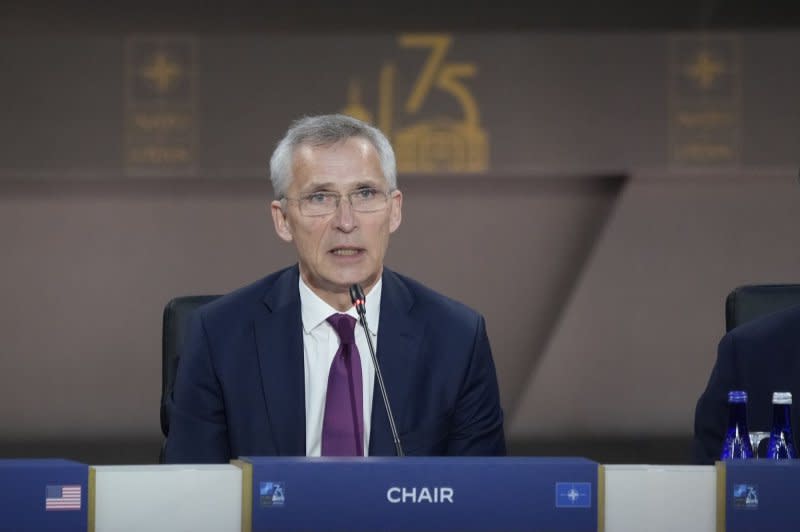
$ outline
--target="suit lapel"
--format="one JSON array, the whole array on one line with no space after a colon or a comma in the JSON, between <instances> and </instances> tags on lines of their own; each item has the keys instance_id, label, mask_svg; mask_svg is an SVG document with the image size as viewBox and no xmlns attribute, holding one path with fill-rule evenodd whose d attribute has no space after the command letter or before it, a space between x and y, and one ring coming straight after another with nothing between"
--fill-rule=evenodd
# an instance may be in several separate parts
<instances>
[{"instance_id":1,"label":"suit lapel","mask_svg":"<svg viewBox=\"0 0 800 532\"><path fill-rule=\"evenodd\" d=\"M407 426L406 413L408 403L413 401L413 379L420 342L424 332L425 323L415 321L410 312L413 305L413 297L401 279L388 269L384 269L378 335L377 357L386 387L390 405L399 431L403 432L403 427ZM395 455L396 453L389 423L381 393L376 379L374 387L369 451L369 455Z\"/></svg>"},{"instance_id":2,"label":"suit lapel","mask_svg":"<svg viewBox=\"0 0 800 532\"><path fill-rule=\"evenodd\" d=\"M284 456L305 456L305 386L302 329L298 283L298 270L296 266L285 271L266 294L263 301L264 306L255 319L255 332L264 397L272 436L275 442L277 454Z\"/></svg>"}]
</instances>

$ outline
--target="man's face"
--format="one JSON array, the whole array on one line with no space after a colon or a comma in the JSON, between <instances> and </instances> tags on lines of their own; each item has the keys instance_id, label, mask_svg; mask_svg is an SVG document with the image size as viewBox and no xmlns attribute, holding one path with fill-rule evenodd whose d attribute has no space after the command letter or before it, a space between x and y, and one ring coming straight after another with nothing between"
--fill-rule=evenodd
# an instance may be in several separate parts
<instances>
[{"instance_id":1,"label":"man's face","mask_svg":"<svg viewBox=\"0 0 800 532\"><path fill-rule=\"evenodd\" d=\"M300 272L306 284L325 301L338 309L350 307L349 286L358 282L368 291L381 275L390 234L400 226L401 218L402 194L397 190L391 194L385 208L374 212L355 212L346 198L349 193L365 187L372 187L382 192L389 191L377 153L369 141L357 136L330 146L317 146L301 145L295 149L292 168L293 177L286 194L288 198L297 199L318 192L338 193L341 197L338 208L331 214L323 216L306 216L301 213L299 201L272 201L271 210L276 232L280 238L288 242L294 241L298 253Z\"/></svg>"}]
</instances>

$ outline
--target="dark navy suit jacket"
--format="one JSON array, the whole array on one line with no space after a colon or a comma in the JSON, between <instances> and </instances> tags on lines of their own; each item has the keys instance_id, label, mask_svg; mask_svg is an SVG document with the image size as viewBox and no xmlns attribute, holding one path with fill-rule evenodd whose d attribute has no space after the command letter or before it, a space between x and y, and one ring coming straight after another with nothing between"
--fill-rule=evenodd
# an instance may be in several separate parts
<instances>
[{"instance_id":1,"label":"dark navy suit jacket","mask_svg":"<svg viewBox=\"0 0 800 532\"><path fill-rule=\"evenodd\" d=\"M753 431L769 431L772 425L772 392L777 391L791 391L793 396L792 425L797 439L800 393L800 305L752 321L732 330L722 338L718 350L718 357L705 390L697 402L694 431L694 462L707 465L719 459L728 421L727 393L731 390L743 390L748 392L748 430Z\"/></svg>"},{"instance_id":2,"label":"dark navy suit jacket","mask_svg":"<svg viewBox=\"0 0 800 532\"><path fill-rule=\"evenodd\" d=\"M169 401L170 425L165 452L165 461L175 463L227 462L231 458L250 455L305 456L305 404L303 338L297 266L292 266L199 308L193 317L179 365L173 393ZM495 369L483 318L472 310L388 269L384 268L377 354L405 454L414 455L504 455L506 449ZM374 389L369 455L395 455L395 446L377 382Z\"/></svg>"}]
</instances>

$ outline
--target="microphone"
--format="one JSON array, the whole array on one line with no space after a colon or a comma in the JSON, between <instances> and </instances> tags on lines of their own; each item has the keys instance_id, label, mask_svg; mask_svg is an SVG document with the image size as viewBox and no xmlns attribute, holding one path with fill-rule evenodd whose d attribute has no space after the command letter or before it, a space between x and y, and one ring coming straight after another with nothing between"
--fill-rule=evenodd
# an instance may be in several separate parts
<instances>
[{"instance_id":1,"label":"microphone","mask_svg":"<svg viewBox=\"0 0 800 532\"><path fill-rule=\"evenodd\" d=\"M391 409L382 375L375 352L368 326L365 313L365 296L362 287L358 284L353 284L350 288L350 295L366 337L368 346L374 366L379 388L381 393L389 422L396 451L398 457L404 456L404 454L397 430L393 414Z\"/></svg>"}]
</instances>

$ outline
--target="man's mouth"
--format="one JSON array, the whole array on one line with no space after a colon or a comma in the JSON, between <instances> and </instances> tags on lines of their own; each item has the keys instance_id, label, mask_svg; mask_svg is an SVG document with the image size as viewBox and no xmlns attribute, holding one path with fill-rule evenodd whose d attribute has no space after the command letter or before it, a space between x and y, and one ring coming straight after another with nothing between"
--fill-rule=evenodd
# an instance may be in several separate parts
<instances>
[{"instance_id":1,"label":"man's mouth","mask_svg":"<svg viewBox=\"0 0 800 532\"><path fill-rule=\"evenodd\" d=\"M364 251L360 248L344 247L338 247L340 248L335 248L330 251L333 254L337 256L354 256Z\"/></svg>"}]
</instances>

